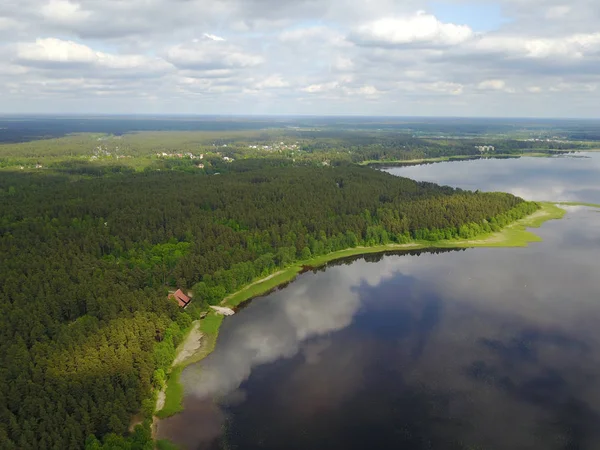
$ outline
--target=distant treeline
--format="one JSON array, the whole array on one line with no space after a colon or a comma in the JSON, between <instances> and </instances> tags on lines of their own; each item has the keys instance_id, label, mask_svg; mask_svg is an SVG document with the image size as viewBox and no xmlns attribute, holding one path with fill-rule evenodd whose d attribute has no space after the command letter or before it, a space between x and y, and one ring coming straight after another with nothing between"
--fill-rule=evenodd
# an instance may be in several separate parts
<instances>
[{"instance_id":1,"label":"distant treeline","mask_svg":"<svg viewBox=\"0 0 600 450\"><path fill-rule=\"evenodd\" d=\"M425 239L468 238L500 227L535 210L538 206L508 194L470 192L413 181L366 168L353 166L329 167L277 167L255 168L261 163L232 164L228 173L212 176L172 171L129 173L115 170L104 176L81 176L52 172L4 172L0 178L0 396L0 442L3 449L48 449L151 448L149 422L154 408L153 389L161 386L184 330L207 304L217 303L227 294L255 279L298 261L344 248ZM167 296L168 286L194 290L193 307L184 313ZM141 411L146 422L128 435L131 417Z\"/></svg>"},{"instance_id":2,"label":"distant treeline","mask_svg":"<svg viewBox=\"0 0 600 450\"><path fill-rule=\"evenodd\" d=\"M117 116L101 115L97 116L87 115L58 116L44 115L36 116L26 115L21 116L0 116L0 143L13 143L60 137L76 133L98 133L120 135L139 132L159 132L163 131L178 132L218 132L225 135L229 132L263 130L307 130L314 133L331 134L364 133L380 133L399 132L420 137L443 136L463 137L500 136L511 138L517 134L544 137L558 135L564 139L585 140L600 140L600 120L548 119L450 118L365 117L271 116L173 116L125 115Z\"/></svg>"}]
</instances>

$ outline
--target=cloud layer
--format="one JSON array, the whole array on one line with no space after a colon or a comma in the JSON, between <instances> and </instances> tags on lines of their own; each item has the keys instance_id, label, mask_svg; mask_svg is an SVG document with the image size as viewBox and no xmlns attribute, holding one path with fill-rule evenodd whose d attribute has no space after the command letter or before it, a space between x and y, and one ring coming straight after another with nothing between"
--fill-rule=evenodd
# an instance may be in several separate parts
<instances>
[{"instance_id":1,"label":"cloud layer","mask_svg":"<svg viewBox=\"0 0 600 450\"><path fill-rule=\"evenodd\" d=\"M502 16L497 29L485 29L484 18L465 13L464 17L444 17L435 4L451 5L460 0L444 0L440 2L384 0L361 1L355 0L224 0L209 3L198 0L132 0L125 2L90 0L26 0L0 3L0 113L47 112L123 112L225 114L350 114L377 115L598 116L596 107L600 68L600 33L597 28L600 10L592 0L576 0L565 3L558 0L498 0Z\"/></svg>"}]
</instances>

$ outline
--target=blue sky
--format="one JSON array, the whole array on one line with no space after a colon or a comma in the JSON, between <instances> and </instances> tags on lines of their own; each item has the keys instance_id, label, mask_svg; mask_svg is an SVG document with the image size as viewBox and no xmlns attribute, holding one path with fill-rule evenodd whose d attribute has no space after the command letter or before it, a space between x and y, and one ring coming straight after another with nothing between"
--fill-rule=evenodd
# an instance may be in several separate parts
<instances>
[{"instance_id":1,"label":"blue sky","mask_svg":"<svg viewBox=\"0 0 600 450\"><path fill-rule=\"evenodd\" d=\"M496 30L511 20L503 16L501 4L497 3L487 2L488 3L476 2L453 3L434 1L428 4L430 10L440 21L468 25L474 30L478 32L484 32Z\"/></svg>"}]
</instances>

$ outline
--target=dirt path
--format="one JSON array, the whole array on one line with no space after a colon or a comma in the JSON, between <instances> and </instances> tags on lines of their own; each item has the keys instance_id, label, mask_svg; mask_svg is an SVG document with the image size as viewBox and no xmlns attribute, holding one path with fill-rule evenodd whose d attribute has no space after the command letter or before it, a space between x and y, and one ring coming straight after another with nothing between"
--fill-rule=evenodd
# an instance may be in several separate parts
<instances>
[{"instance_id":1,"label":"dirt path","mask_svg":"<svg viewBox=\"0 0 600 450\"><path fill-rule=\"evenodd\" d=\"M224 304L235 295L236 295L256 285L269 280L279 275L285 271L281 270L266 277L258 280L248 285L242 289L231 294L226 297L222 300L221 304Z\"/></svg>"},{"instance_id":2,"label":"dirt path","mask_svg":"<svg viewBox=\"0 0 600 450\"><path fill-rule=\"evenodd\" d=\"M156 410L157 412L163 409L165 402L166 398L166 394L164 389L158 393L156 406Z\"/></svg>"},{"instance_id":3,"label":"dirt path","mask_svg":"<svg viewBox=\"0 0 600 450\"><path fill-rule=\"evenodd\" d=\"M188 335L185 340L181 344L178 352L171 366L176 366L195 354L197 350L201 347L202 343L203 334L200 330L200 321L195 321Z\"/></svg>"}]
</instances>

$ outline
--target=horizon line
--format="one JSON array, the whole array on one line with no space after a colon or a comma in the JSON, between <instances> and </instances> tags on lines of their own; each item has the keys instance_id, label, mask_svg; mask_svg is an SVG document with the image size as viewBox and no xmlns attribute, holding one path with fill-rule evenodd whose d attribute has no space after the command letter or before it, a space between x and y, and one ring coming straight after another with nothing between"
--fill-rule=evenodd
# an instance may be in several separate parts
<instances>
[{"instance_id":1,"label":"horizon line","mask_svg":"<svg viewBox=\"0 0 600 450\"><path fill-rule=\"evenodd\" d=\"M0 118L34 118L38 117L69 118L83 117L88 118L108 118L112 117L145 118L220 118L224 119L231 118L299 118L376 119L457 119L482 120L517 120L564 121L568 120L591 121L600 121L600 117L551 117L529 116L457 116L443 115L439 116L429 115L373 115L351 114L290 114L286 113L274 114L254 114L250 113L242 114L227 114L223 113L215 114L177 113L96 113L91 112L71 113L58 113L38 112L16 113L6 113L0 112Z\"/></svg>"}]
</instances>

